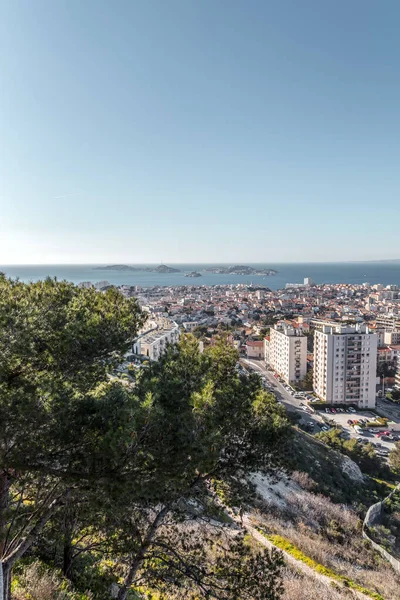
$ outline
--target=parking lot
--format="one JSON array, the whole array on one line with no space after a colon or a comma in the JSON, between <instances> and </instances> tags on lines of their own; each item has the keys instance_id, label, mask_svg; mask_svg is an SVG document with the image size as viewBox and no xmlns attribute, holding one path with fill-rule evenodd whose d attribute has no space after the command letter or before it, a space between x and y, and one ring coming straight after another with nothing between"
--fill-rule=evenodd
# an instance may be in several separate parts
<instances>
[{"instance_id":1,"label":"parking lot","mask_svg":"<svg viewBox=\"0 0 400 600\"><path fill-rule=\"evenodd\" d=\"M358 433L348 421L357 421L361 419L373 421L377 418L376 414L370 411L351 410L334 408L335 412L331 412L331 410L321 409L316 410L312 404L319 401L311 392L297 392L266 368L261 361L243 359L244 366L254 370L261 375L265 388L274 393L279 402L283 403L288 410L301 413L300 424L313 434L317 433L322 430L326 430L335 425L341 428L345 437L354 438L364 443L369 442L375 446L378 454L387 455L393 448L395 440L383 439L377 435L379 428L372 433L368 431L368 425ZM400 431L393 434L400 437Z\"/></svg>"},{"instance_id":2,"label":"parking lot","mask_svg":"<svg viewBox=\"0 0 400 600\"><path fill-rule=\"evenodd\" d=\"M379 428L377 429L375 433L368 431L368 426L362 430L362 433L358 433L351 424L348 423L349 420L358 421L361 419L369 421L375 421L376 417L375 413L368 411L345 412L327 413L323 409L317 412L327 420L332 421L336 423L347 433L348 437L356 438L360 440L365 440L376 446L377 451L381 451L385 452L385 448L392 451L395 440L380 439L382 438L377 435ZM400 432L394 432L395 436L400 435Z\"/></svg>"}]
</instances>

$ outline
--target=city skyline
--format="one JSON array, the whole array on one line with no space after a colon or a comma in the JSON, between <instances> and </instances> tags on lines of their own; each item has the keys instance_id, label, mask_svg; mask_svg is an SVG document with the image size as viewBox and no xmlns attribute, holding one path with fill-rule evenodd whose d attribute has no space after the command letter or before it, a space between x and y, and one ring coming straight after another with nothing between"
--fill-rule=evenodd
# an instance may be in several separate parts
<instances>
[{"instance_id":1,"label":"city skyline","mask_svg":"<svg viewBox=\"0 0 400 600\"><path fill-rule=\"evenodd\" d=\"M0 264L36 264L167 263L274 263L397 260L397 232L388 226L389 217L397 212L400 184L398 176L400 83L397 68L400 49L397 27L400 6L391 0L382 5L369 1L340 2L330 6L312 0L272 3L256 0L246 3L234 0L218 2L181 0L125 1L51 2L47 0L7 2L2 7L0 46L2 52L0 114L1 147L0 152Z\"/></svg>"}]
</instances>

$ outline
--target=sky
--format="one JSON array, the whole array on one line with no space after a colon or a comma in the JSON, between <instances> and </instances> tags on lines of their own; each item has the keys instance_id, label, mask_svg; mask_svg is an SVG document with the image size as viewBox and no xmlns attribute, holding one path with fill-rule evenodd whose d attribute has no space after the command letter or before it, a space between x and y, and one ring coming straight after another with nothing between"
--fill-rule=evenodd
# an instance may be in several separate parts
<instances>
[{"instance_id":1,"label":"sky","mask_svg":"<svg viewBox=\"0 0 400 600\"><path fill-rule=\"evenodd\" d=\"M400 3L396 0L335 0L113 0L0 0L0 264L125 262L130 263L337 261L400 258L399 238L400 208Z\"/></svg>"}]
</instances>

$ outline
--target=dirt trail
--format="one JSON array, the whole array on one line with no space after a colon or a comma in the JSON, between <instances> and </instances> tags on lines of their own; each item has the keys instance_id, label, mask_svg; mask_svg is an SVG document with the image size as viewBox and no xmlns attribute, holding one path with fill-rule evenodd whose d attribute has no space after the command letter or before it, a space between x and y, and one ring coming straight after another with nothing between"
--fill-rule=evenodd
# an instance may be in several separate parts
<instances>
[{"instance_id":1,"label":"dirt trail","mask_svg":"<svg viewBox=\"0 0 400 600\"><path fill-rule=\"evenodd\" d=\"M330 577L317 572L313 569L304 563L283 550L277 547L257 530L253 525L248 515L243 515L243 526L252 536L259 543L269 549L275 549L280 551L283 555L288 564L294 567L308 577L312 577L318 580L326 586L331 589L333 584L344 590L349 594L350 591L353 595L353 597L362 600L371 600L371 597L355 590L350 589L336 580Z\"/></svg>"}]
</instances>

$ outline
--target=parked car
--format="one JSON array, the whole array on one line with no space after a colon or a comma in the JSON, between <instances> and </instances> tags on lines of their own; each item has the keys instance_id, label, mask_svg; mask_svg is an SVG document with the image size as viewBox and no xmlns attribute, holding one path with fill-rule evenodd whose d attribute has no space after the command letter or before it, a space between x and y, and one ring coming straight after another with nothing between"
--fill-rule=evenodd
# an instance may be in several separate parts
<instances>
[{"instance_id":1,"label":"parked car","mask_svg":"<svg viewBox=\"0 0 400 600\"><path fill-rule=\"evenodd\" d=\"M348 421L347 419L347 424L350 425L354 424L353 423L353 421L349 419Z\"/></svg>"}]
</instances>

